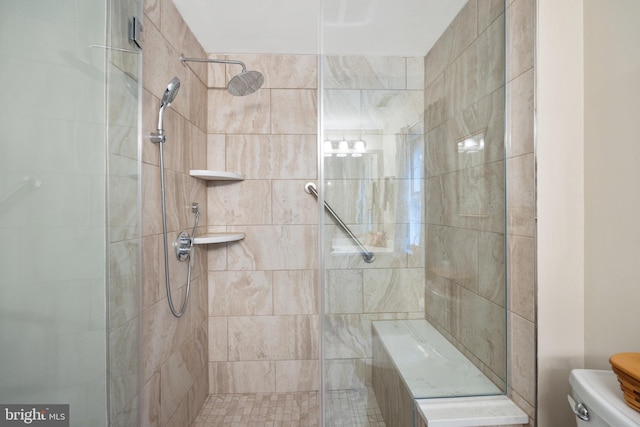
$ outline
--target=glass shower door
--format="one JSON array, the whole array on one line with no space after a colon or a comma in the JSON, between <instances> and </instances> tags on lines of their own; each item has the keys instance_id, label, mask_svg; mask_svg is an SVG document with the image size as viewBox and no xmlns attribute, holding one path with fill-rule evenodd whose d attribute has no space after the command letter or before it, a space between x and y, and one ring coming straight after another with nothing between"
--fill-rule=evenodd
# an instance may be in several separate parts
<instances>
[{"instance_id":1,"label":"glass shower door","mask_svg":"<svg viewBox=\"0 0 640 427\"><path fill-rule=\"evenodd\" d=\"M0 103L0 126L4 132L0 148L0 237L4 242L0 254L0 405L69 404L71 426L83 426L136 425L137 396L138 230L138 52L127 43L127 18L138 12L140 5L134 2L95 0L64 0L54 2L32 0L0 3L0 75L4 83ZM115 59L113 47L123 48ZM119 36L126 44L117 45Z\"/></svg>"}]
</instances>

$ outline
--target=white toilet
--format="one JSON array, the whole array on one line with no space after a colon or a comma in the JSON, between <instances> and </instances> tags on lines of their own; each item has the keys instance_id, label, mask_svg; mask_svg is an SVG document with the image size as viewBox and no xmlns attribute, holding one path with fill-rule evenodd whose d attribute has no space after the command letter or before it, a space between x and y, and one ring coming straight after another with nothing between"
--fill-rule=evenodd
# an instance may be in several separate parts
<instances>
[{"instance_id":1,"label":"white toilet","mask_svg":"<svg viewBox=\"0 0 640 427\"><path fill-rule=\"evenodd\" d=\"M624 401L623 394L616 376L612 371L576 369L571 372L569 381L572 389L572 396L568 396L571 409L575 413L578 427L633 427L640 426L640 413L628 406Z\"/></svg>"}]
</instances>

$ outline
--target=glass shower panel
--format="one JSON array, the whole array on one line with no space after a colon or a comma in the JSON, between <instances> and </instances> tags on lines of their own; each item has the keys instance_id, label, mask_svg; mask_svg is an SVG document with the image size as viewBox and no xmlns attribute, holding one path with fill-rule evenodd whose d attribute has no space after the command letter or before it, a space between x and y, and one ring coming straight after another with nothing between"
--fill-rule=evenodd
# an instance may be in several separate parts
<instances>
[{"instance_id":1,"label":"glass shower panel","mask_svg":"<svg viewBox=\"0 0 640 427\"><path fill-rule=\"evenodd\" d=\"M380 21L383 5L371 1L365 11L350 10L348 2L325 0L321 68L321 149L322 155L321 196L376 259L368 263L351 237L327 214L323 222L323 380L324 424L329 427L349 418L354 426L396 418L401 426L412 421L412 400L419 398L498 394L506 390L505 235L505 142L504 2L484 0L459 1L441 0L394 3L395 11L388 10L388 30ZM436 29L417 51L415 40L398 40L397 21Z\"/></svg>"},{"instance_id":2,"label":"glass shower panel","mask_svg":"<svg viewBox=\"0 0 640 427\"><path fill-rule=\"evenodd\" d=\"M131 7L139 11L139 4L125 1L87 0L64 0L54 2L33 0L16 2L0 2L0 74L4 83L0 113L3 141L0 145L0 236L5 242L0 253L0 404L70 404L70 426L107 426L110 419L123 425L137 425L135 411L137 404L138 290L138 207L138 54L129 55L127 67L120 67L111 55L111 44L123 26L126 41L127 21L118 23L112 15L132 17Z\"/></svg>"}]
</instances>

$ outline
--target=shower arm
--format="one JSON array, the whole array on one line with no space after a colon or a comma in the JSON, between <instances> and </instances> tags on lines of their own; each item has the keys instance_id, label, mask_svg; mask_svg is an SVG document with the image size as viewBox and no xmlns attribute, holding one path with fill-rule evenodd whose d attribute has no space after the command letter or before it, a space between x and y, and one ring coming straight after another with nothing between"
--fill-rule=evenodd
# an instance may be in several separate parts
<instances>
[{"instance_id":1,"label":"shower arm","mask_svg":"<svg viewBox=\"0 0 640 427\"><path fill-rule=\"evenodd\" d=\"M324 207L331 215L338 224L348 235L356 244L359 248L361 252L363 258L366 263L372 263L375 259L375 254L367 249L357 237L341 219L337 214L325 200ZM310 182L305 185L305 191L309 194L313 195L318 200L318 194L316 186L313 182Z\"/></svg>"},{"instance_id":2,"label":"shower arm","mask_svg":"<svg viewBox=\"0 0 640 427\"><path fill-rule=\"evenodd\" d=\"M233 64L242 66L242 73L246 72L246 66L243 61L233 60L212 59L198 58L187 58L181 55L180 60L183 64L186 62L191 62L212 63L216 63Z\"/></svg>"}]
</instances>

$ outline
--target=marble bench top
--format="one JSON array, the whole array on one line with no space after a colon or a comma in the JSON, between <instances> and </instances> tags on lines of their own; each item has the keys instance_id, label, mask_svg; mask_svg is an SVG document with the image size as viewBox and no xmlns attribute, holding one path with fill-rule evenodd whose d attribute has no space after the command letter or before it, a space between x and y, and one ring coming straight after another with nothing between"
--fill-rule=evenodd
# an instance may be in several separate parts
<instances>
[{"instance_id":1,"label":"marble bench top","mask_svg":"<svg viewBox=\"0 0 640 427\"><path fill-rule=\"evenodd\" d=\"M491 381L440 333L424 319L416 320L390 320L374 321L373 326L394 363L396 368L414 399L462 396L497 395L504 393Z\"/></svg>"}]
</instances>

